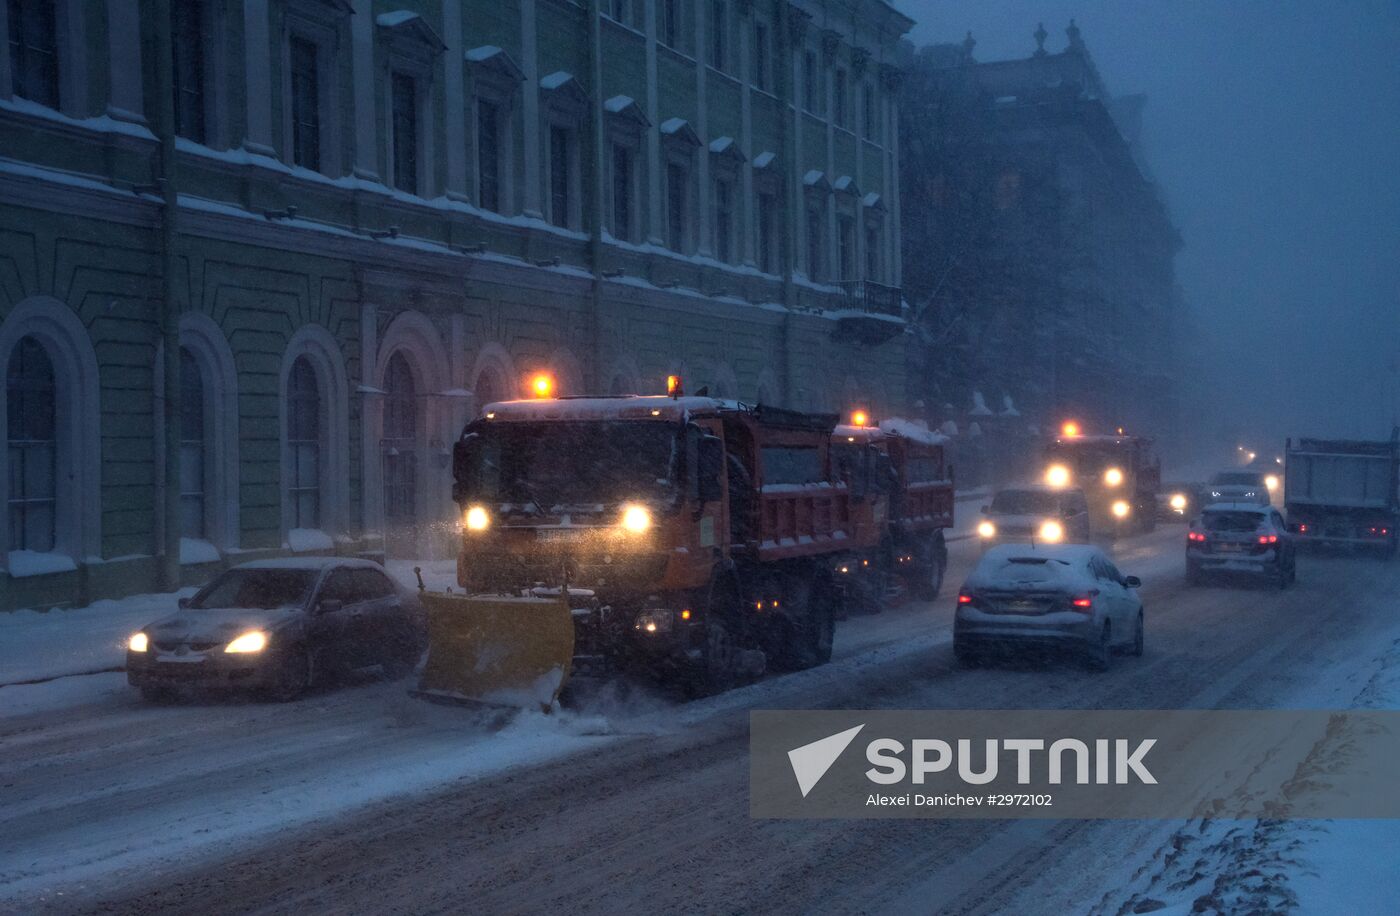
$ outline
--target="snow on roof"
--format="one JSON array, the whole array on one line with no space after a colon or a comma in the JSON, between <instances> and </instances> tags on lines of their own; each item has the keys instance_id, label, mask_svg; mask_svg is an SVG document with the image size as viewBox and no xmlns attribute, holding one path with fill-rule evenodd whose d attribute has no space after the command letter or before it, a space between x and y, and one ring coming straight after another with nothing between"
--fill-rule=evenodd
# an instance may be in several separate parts
<instances>
[{"instance_id":1,"label":"snow on roof","mask_svg":"<svg viewBox=\"0 0 1400 916\"><path fill-rule=\"evenodd\" d=\"M772 165L776 160L776 153L772 151L763 151L754 156L752 162L753 169L760 170L765 169Z\"/></svg>"},{"instance_id":2,"label":"snow on roof","mask_svg":"<svg viewBox=\"0 0 1400 916\"><path fill-rule=\"evenodd\" d=\"M560 70L547 75L539 80L539 84L542 89L549 90L558 89L575 78L570 73Z\"/></svg>"},{"instance_id":3,"label":"snow on roof","mask_svg":"<svg viewBox=\"0 0 1400 916\"><path fill-rule=\"evenodd\" d=\"M842 175L835 180L832 185L834 190L845 193L858 194L859 190L853 177L849 175Z\"/></svg>"},{"instance_id":4,"label":"snow on roof","mask_svg":"<svg viewBox=\"0 0 1400 916\"><path fill-rule=\"evenodd\" d=\"M734 139L729 136L720 136L710 142L709 148L712 153L723 153L731 149L734 145Z\"/></svg>"},{"instance_id":5,"label":"snow on roof","mask_svg":"<svg viewBox=\"0 0 1400 916\"><path fill-rule=\"evenodd\" d=\"M1086 564L1100 552L1096 547L1085 545L1007 545L994 546L986 552L967 579L967 586L974 588L1016 588L1043 589L1094 588L1095 579Z\"/></svg>"},{"instance_id":6,"label":"snow on roof","mask_svg":"<svg viewBox=\"0 0 1400 916\"><path fill-rule=\"evenodd\" d=\"M1210 503L1202 508L1202 513L1231 512L1245 512L1262 515L1270 512L1273 506L1266 506L1252 501L1246 502L1227 501L1223 500Z\"/></svg>"},{"instance_id":7,"label":"snow on roof","mask_svg":"<svg viewBox=\"0 0 1400 916\"><path fill-rule=\"evenodd\" d=\"M880 194L872 191L865 194L862 202L864 207L869 208L883 207L883 203Z\"/></svg>"},{"instance_id":8,"label":"snow on roof","mask_svg":"<svg viewBox=\"0 0 1400 916\"><path fill-rule=\"evenodd\" d=\"M464 55L465 59L472 62L483 62L492 58L499 54L503 53L503 49L498 46L492 45L485 45L467 50Z\"/></svg>"},{"instance_id":9,"label":"snow on roof","mask_svg":"<svg viewBox=\"0 0 1400 916\"><path fill-rule=\"evenodd\" d=\"M484 408L483 415L490 420L524 421L529 420L615 420L631 419L670 421L683 420L692 414L741 409L739 402L716 398L691 396L675 398L664 395L645 396L628 395L616 397L596 397L525 399L491 403Z\"/></svg>"},{"instance_id":10,"label":"snow on roof","mask_svg":"<svg viewBox=\"0 0 1400 916\"><path fill-rule=\"evenodd\" d=\"M611 113L619 113L636 104L632 97L625 95L616 95L605 101L604 106L607 111Z\"/></svg>"},{"instance_id":11,"label":"snow on roof","mask_svg":"<svg viewBox=\"0 0 1400 916\"><path fill-rule=\"evenodd\" d=\"M684 118L673 117L665 120L661 123L659 129L661 133L668 135L674 134L689 125Z\"/></svg>"},{"instance_id":12,"label":"snow on roof","mask_svg":"<svg viewBox=\"0 0 1400 916\"><path fill-rule=\"evenodd\" d=\"M992 415L992 411L987 407L983 394L979 391L974 390L972 394L973 406L969 413L971 416L988 416Z\"/></svg>"},{"instance_id":13,"label":"snow on roof","mask_svg":"<svg viewBox=\"0 0 1400 916\"><path fill-rule=\"evenodd\" d=\"M926 445L944 445L949 441L949 437L943 433L930 430L923 421L913 421L898 417L881 418L878 424L880 429Z\"/></svg>"},{"instance_id":14,"label":"snow on roof","mask_svg":"<svg viewBox=\"0 0 1400 916\"><path fill-rule=\"evenodd\" d=\"M1019 411L1015 407L1012 399L1010 395L1003 396L1003 409L1001 415L1011 417L1020 417Z\"/></svg>"},{"instance_id":15,"label":"snow on roof","mask_svg":"<svg viewBox=\"0 0 1400 916\"><path fill-rule=\"evenodd\" d=\"M803 180L804 185L809 186L814 186L820 184L824 184L826 181L824 172L817 169L808 170L804 175Z\"/></svg>"},{"instance_id":16,"label":"snow on roof","mask_svg":"<svg viewBox=\"0 0 1400 916\"><path fill-rule=\"evenodd\" d=\"M397 10L383 13L376 16L376 23L380 26L391 28L402 25L412 20L421 18L418 13L410 10Z\"/></svg>"}]
</instances>

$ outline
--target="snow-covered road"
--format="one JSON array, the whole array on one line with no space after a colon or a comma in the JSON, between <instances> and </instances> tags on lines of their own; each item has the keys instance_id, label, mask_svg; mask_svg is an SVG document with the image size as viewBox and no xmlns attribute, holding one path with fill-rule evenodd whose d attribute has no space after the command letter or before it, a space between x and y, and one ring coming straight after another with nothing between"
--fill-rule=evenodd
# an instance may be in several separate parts
<instances>
[{"instance_id":1,"label":"snow-covered road","mask_svg":"<svg viewBox=\"0 0 1400 916\"><path fill-rule=\"evenodd\" d=\"M139 910L143 912L534 910L688 909L1115 913L1148 901L1183 911L1245 859L1229 856L1228 836L1215 843L1219 868L1197 888L1174 871L1186 826L1177 822L852 821L758 822L748 816L747 710L792 707L1342 707L1387 701L1376 687L1400 661L1400 567L1360 559L1304 557L1298 588L1285 592L1227 587L1187 590L1180 577L1180 526L1117 545L1119 568L1142 577L1149 618L1147 657L1121 660L1104 676L1062 664L959 670L950 651L952 593L975 556L976 544L955 544L948 588L940 601L842 622L833 664L688 704L646 690L606 690L588 695L584 708L551 718L487 716L423 704L404 696L405 684L369 680L288 705L224 702L145 707L110 674L0 690L0 910L7 898L23 911ZM1381 839L1400 837L1400 826L1381 825ZM1318 892L1300 878L1297 894Z\"/></svg>"}]
</instances>

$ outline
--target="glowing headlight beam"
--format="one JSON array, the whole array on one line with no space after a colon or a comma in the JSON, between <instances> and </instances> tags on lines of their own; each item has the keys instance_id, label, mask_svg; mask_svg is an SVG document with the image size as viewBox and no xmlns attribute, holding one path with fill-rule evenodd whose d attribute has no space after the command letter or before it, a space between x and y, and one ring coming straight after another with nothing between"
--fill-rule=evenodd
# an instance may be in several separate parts
<instances>
[{"instance_id":1,"label":"glowing headlight beam","mask_svg":"<svg viewBox=\"0 0 1400 916\"><path fill-rule=\"evenodd\" d=\"M1070 472L1067 466L1060 464L1056 464L1048 467L1045 473L1045 480L1046 484L1052 487L1065 487L1069 485L1070 479Z\"/></svg>"},{"instance_id":2,"label":"glowing headlight beam","mask_svg":"<svg viewBox=\"0 0 1400 916\"><path fill-rule=\"evenodd\" d=\"M1175 510L1181 511L1185 510L1187 503L1186 497L1181 493L1171 495L1169 502L1170 507Z\"/></svg>"},{"instance_id":3,"label":"glowing headlight beam","mask_svg":"<svg viewBox=\"0 0 1400 916\"><path fill-rule=\"evenodd\" d=\"M1270 474L1265 477L1265 483L1268 490L1273 491L1277 489L1280 482L1277 475Z\"/></svg>"},{"instance_id":4,"label":"glowing headlight beam","mask_svg":"<svg viewBox=\"0 0 1400 916\"><path fill-rule=\"evenodd\" d=\"M144 653L148 651L148 636L143 632L137 632L129 638L127 646L130 651L138 653Z\"/></svg>"},{"instance_id":5,"label":"glowing headlight beam","mask_svg":"<svg viewBox=\"0 0 1400 916\"><path fill-rule=\"evenodd\" d=\"M1129 516L1131 512L1131 506L1127 501L1121 500L1115 500L1111 506L1111 511L1115 518L1123 519Z\"/></svg>"},{"instance_id":6,"label":"glowing headlight beam","mask_svg":"<svg viewBox=\"0 0 1400 916\"><path fill-rule=\"evenodd\" d=\"M1114 467L1110 467L1104 473L1103 481L1107 486L1114 487L1120 486L1124 480L1124 475L1121 469Z\"/></svg>"},{"instance_id":7,"label":"glowing headlight beam","mask_svg":"<svg viewBox=\"0 0 1400 916\"><path fill-rule=\"evenodd\" d=\"M978 535L983 538L991 538L995 537L997 529L993 522L984 520L978 524L977 529Z\"/></svg>"},{"instance_id":8,"label":"glowing headlight beam","mask_svg":"<svg viewBox=\"0 0 1400 916\"><path fill-rule=\"evenodd\" d=\"M642 505L627 505L623 510L620 524L628 533L639 534L645 532L651 526L652 520L650 511Z\"/></svg>"},{"instance_id":9,"label":"glowing headlight beam","mask_svg":"<svg viewBox=\"0 0 1400 916\"><path fill-rule=\"evenodd\" d=\"M1039 538L1048 543L1059 543L1064 539L1065 533L1063 526L1059 522L1052 520L1047 520L1041 526L1039 530Z\"/></svg>"},{"instance_id":10,"label":"glowing headlight beam","mask_svg":"<svg viewBox=\"0 0 1400 916\"><path fill-rule=\"evenodd\" d=\"M225 653L255 653L263 651L267 647L268 639L266 633L258 629L244 633L233 640L225 647Z\"/></svg>"},{"instance_id":11,"label":"glowing headlight beam","mask_svg":"<svg viewBox=\"0 0 1400 916\"><path fill-rule=\"evenodd\" d=\"M490 517L488 512L483 506L477 505L473 505L466 511L464 519L465 524L468 530L475 531L482 531L488 528L490 524Z\"/></svg>"}]
</instances>

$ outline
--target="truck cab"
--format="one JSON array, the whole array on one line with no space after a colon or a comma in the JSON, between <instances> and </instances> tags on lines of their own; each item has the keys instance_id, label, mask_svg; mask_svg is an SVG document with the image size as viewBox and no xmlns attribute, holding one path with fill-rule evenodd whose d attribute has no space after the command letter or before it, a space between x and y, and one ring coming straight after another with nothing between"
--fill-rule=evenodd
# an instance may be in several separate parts
<instances>
[{"instance_id":1,"label":"truck cab","mask_svg":"<svg viewBox=\"0 0 1400 916\"><path fill-rule=\"evenodd\" d=\"M1160 462L1156 455L1150 438L1127 435L1058 435L1045 448L1043 482L1050 487L1080 487L1088 502L1094 530L1106 532L1149 531L1155 527L1157 508L1157 493L1160 487Z\"/></svg>"}]
</instances>

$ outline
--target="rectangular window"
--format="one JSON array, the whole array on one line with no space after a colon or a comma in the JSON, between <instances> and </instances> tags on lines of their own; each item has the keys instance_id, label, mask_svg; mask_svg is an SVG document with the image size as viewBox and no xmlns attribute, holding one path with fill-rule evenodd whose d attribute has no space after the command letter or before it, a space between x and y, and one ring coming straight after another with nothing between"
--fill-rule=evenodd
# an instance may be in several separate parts
<instances>
[{"instance_id":1,"label":"rectangular window","mask_svg":"<svg viewBox=\"0 0 1400 916\"><path fill-rule=\"evenodd\" d=\"M197 0L171 4L171 21L175 131L177 135L199 143L206 141L205 104L203 4Z\"/></svg>"},{"instance_id":2,"label":"rectangular window","mask_svg":"<svg viewBox=\"0 0 1400 916\"><path fill-rule=\"evenodd\" d=\"M59 107L59 68L54 0L7 0L8 34L11 68L12 90L14 95L55 109Z\"/></svg>"},{"instance_id":3,"label":"rectangular window","mask_svg":"<svg viewBox=\"0 0 1400 916\"><path fill-rule=\"evenodd\" d=\"M834 103L833 117L836 124L842 127L847 127L847 88L846 71L841 68L837 68L834 73Z\"/></svg>"},{"instance_id":4,"label":"rectangular window","mask_svg":"<svg viewBox=\"0 0 1400 916\"><path fill-rule=\"evenodd\" d=\"M727 31L728 23L726 3L722 0L712 0L711 6L710 39L710 65L717 70L725 71L727 64Z\"/></svg>"},{"instance_id":5,"label":"rectangular window","mask_svg":"<svg viewBox=\"0 0 1400 916\"><path fill-rule=\"evenodd\" d=\"M796 485L821 482L823 478L821 456L818 448L793 446L766 446L761 449L764 485Z\"/></svg>"},{"instance_id":6,"label":"rectangular window","mask_svg":"<svg viewBox=\"0 0 1400 916\"><path fill-rule=\"evenodd\" d=\"M321 166L320 143L319 48L314 42L294 35L289 42L289 55L291 75L292 135L292 157L294 164L318 172Z\"/></svg>"},{"instance_id":7,"label":"rectangular window","mask_svg":"<svg viewBox=\"0 0 1400 916\"><path fill-rule=\"evenodd\" d=\"M549 144L549 170L551 201L550 219L553 224L562 227L569 227L569 209L571 193L570 182L570 133L569 128L553 125L550 127Z\"/></svg>"},{"instance_id":8,"label":"rectangular window","mask_svg":"<svg viewBox=\"0 0 1400 916\"><path fill-rule=\"evenodd\" d=\"M770 87L769 72L769 50L768 27L766 23L760 21L755 23L754 36L753 85L759 90L768 91Z\"/></svg>"},{"instance_id":9,"label":"rectangular window","mask_svg":"<svg viewBox=\"0 0 1400 916\"><path fill-rule=\"evenodd\" d=\"M807 263L809 278L815 281L821 279L823 274L823 254L824 248L823 215L821 206L813 204L808 206L807 219Z\"/></svg>"},{"instance_id":10,"label":"rectangular window","mask_svg":"<svg viewBox=\"0 0 1400 916\"><path fill-rule=\"evenodd\" d=\"M818 111L817 104L817 65L815 52L809 50L804 53L803 72L804 107L807 111L815 113Z\"/></svg>"},{"instance_id":11,"label":"rectangular window","mask_svg":"<svg viewBox=\"0 0 1400 916\"><path fill-rule=\"evenodd\" d=\"M878 281L880 277L879 263L880 247L880 236L878 226L870 225L866 227L865 238L865 278Z\"/></svg>"},{"instance_id":12,"label":"rectangular window","mask_svg":"<svg viewBox=\"0 0 1400 916\"><path fill-rule=\"evenodd\" d=\"M870 85L864 85L863 90L863 106L864 136L868 139L876 139L876 124L875 95L873 89Z\"/></svg>"},{"instance_id":13,"label":"rectangular window","mask_svg":"<svg viewBox=\"0 0 1400 916\"><path fill-rule=\"evenodd\" d=\"M729 262L733 261L732 240L733 217L732 212L733 203L731 183L725 179L716 179L714 183L715 201L715 255L720 261Z\"/></svg>"},{"instance_id":14,"label":"rectangular window","mask_svg":"<svg viewBox=\"0 0 1400 916\"><path fill-rule=\"evenodd\" d=\"M853 216L841 215L838 219L839 279L843 281L853 279L855 264L855 229Z\"/></svg>"},{"instance_id":15,"label":"rectangular window","mask_svg":"<svg viewBox=\"0 0 1400 916\"><path fill-rule=\"evenodd\" d=\"M626 241L631 239L632 189L633 175L631 149L616 143L613 147L612 170L612 231L616 238Z\"/></svg>"},{"instance_id":16,"label":"rectangular window","mask_svg":"<svg viewBox=\"0 0 1400 916\"><path fill-rule=\"evenodd\" d=\"M500 157L499 108L495 103L484 100L477 100L477 142L479 198L479 205L484 209L501 213L500 186Z\"/></svg>"},{"instance_id":17,"label":"rectangular window","mask_svg":"<svg viewBox=\"0 0 1400 916\"><path fill-rule=\"evenodd\" d=\"M759 268L766 273L775 273L777 262L776 244L777 240L777 198L775 194L765 193L759 195L757 219L758 223L758 252Z\"/></svg>"},{"instance_id":18,"label":"rectangular window","mask_svg":"<svg viewBox=\"0 0 1400 916\"><path fill-rule=\"evenodd\" d=\"M674 49L679 50L678 40L680 33L680 17L682 0L659 0L660 6L659 23L660 29L659 38L660 42Z\"/></svg>"},{"instance_id":19,"label":"rectangular window","mask_svg":"<svg viewBox=\"0 0 1400 916\"><path fill-rule=\"evenodd\" d=\"M683 252L685 241L686 198L688 175L686 168L678 163L667 163L667 246L673 250Z\"/></svg>"},{"instance_id":20,"label":"rectangular window","mask_svg":"<svg viewBox=\"0 0 1400 916\"><path fill-rule=\"evenodd\" d=\"M393 178L394 187L415 194L419 193L419 138L417 86L413 76L396 71L391 75Z\"/></svg>"}]
</instances>

